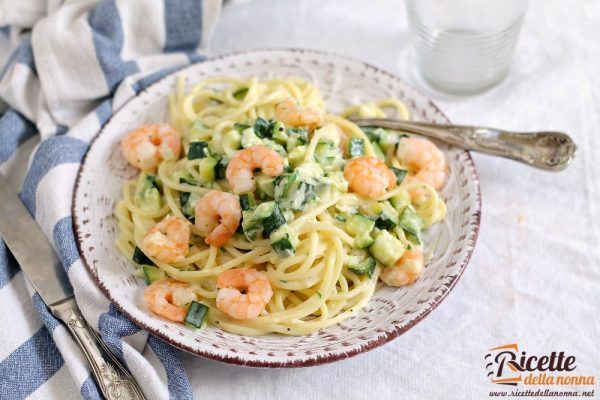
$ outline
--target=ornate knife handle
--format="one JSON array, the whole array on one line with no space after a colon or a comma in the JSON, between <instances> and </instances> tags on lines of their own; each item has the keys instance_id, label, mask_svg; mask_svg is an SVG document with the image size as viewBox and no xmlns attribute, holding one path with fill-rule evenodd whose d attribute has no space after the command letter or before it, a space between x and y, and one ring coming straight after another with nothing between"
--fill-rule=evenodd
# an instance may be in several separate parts
<instances>
[{"instance_id":1,"label":"ornate knife handle","mask_svg":"<svg viewBox=\"0 0 600 400\"><path fill-rule=\"evenodd\" d=\"M72 298L51 307L53 314L64 322L84 353L92 369L93 374L104 396L109 400L117 399L122 400L141 400L145 398L135 380L116 358L112 354L98 335L89 326L83 317L74 299Z\"/></svg>"},{"instance_id":2,"label":"ornate knife handle","mask_svg":"<svg viewBox=\"0 0 600 400\"><path fill-rule=\"evenodd\" d=\"M419 134L443 141L464 149L511 159L546 170L555 171L564 170L574 158L577 148L571 137L564 133L547 131L533 132L512 132L494 128L459 125L446 125L407 121L383 118L352 119L357 125L379 127Z\"/></svg>"}]
</instances>

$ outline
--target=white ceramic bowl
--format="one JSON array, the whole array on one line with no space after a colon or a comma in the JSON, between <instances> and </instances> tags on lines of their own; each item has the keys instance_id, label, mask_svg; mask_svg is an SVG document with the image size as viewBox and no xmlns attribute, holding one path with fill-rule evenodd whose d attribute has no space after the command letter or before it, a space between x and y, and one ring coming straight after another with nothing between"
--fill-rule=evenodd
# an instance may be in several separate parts
<instances>
[{"instance_id":1,"label":"white ceramic bowl","mask_svg":"<svg viewBox=\"0 0 600 400\"><path fill-rule=\"evenodd\" d=\"M450 166L449 178L442 191L448 210L446 220L429 230L425 238L425 250L433 253L419 280L412 285L400 288L380 287L365 308L343 323L307 336L270 335L259 337L246 337L228 333L212 326L198 332L160 318L150 312L141 301L145 283L135 276L132 264L121 255L114 243L118 232L113 210L120 197L124 180L132 179L136 173L121 156L119 142L126 133L142 124L168 121L167 112L168 95L173 91L177 76L184 73L188 88L195 83L215 75L273 77L301 77L316 84L323 94L327 108L335 113L352 104L393 96L405 102L415 120L444 123L449 121L433 103L395 76L363 62L320 52L304 50L267 50L241 53L216 58L193 65L167 76L144 90L115 113L92 143L79 172L74 199L74 224L81 255L95 281L117 308L139 326L177 347L200 356L241 365L267 367L289 367L314 365L343 359L379 346L405 332L429 314L445 297L456 283L468 262L476 241L480 219L480 197L478 180L473 162L468 152L441 144Z\"/></svg>"}]
</instances>

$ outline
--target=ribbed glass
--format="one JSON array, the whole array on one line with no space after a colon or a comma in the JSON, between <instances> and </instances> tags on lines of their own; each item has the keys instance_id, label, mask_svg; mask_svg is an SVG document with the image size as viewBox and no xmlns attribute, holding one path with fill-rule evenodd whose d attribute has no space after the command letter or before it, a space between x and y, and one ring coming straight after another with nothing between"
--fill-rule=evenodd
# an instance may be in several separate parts
<instances>
[{"instance_id":1,"label":"ribbed glass","mask_svg":"<svg viewBox=\"0 0 600 400\"><path fill-rule=\"evenodd\" d=\"M484 90L500 81L508 72L527 5L527 0L406 0L407 13L415 62L422 77L435 88L452 93L471 93Z\"/></svg>"}]
</instances>

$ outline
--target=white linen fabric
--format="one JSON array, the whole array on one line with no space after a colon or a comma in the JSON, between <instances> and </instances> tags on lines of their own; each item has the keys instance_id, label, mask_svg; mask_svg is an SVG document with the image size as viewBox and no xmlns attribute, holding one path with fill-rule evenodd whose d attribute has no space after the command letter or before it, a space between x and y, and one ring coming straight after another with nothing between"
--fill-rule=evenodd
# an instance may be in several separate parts
<instances>
[{"instance_id":1,"label":"white linen fabric","mask_svg":"<svg viewBox=\"0 0 600 400\"><path fill-rule=\"evenodd\" d=\"M193 397L190 383L174 348L141 330L117 311L95 285L79 258L72 227L71 200L77 170L90 141L114 111L135 94L168 72L205 58L202 54L220 11L221 0L170 0L166 1L96 0L46 1L40 0L0 1L0 172L6 176L57 251L72 283L79 306L89 324L99 333L115 355L124 363L139 382L148 399L189 399ZM0 399L19 399L27 397L43 399L101 398L84 357L64 326L51 316L37 294L33 291L4 243L0 240Z\"/></svg>"},{"instance_id":2,"label":"white linen fabric","mask_svg":"<svg viewBox=\"0 0 600 400\"><path fill-rule=\"evenodd\" d=\"M212 55L265 47L308 47L349 55L394 72L423 90L454 122L496 126L519 130L556 129L570 133L579 146L579 153L571 168L561 173L542 172L510 161L474 155L481 183L483 207L480 235L471 263L447 299L426 319L396 340L377 349L334 364L290 370L253 369L223 364L174 351L189 379L181 395L205 399L486 399L491 391L504 389L491 384L482 359L489 348L513 342L532 355L560 351L577 356L577 373L600 377L600 223L600 136L597 131L600 120L600 47L595 43L600 35L600 2L580 0L566 4L557 0L531 0L510 75L500 85L481 95L461 98L439 94L422 87L411 68L404 5L401 1L371 0L322 1L318 0L237 0L223 10L211 43ZM19 348L42 325L20 272L13 267L8 285L0 282L0 366L9 351ZM84 367L78 363L77 351L65 352L60 344L68 341L60 326L51 333L70 368L62 366L52 371L36 368L46 379L28 394L33 398L63 398L92 397L82 388L90 379ZM146 333L139 331L123 338L125 359L148 373L138 375L157 397L176 396L166 383L168 370L160 366L161 353L146 346ZM110 313L106 299L98 300L96 288L90 283L82 283L78 299L88 305L87 318ZM5 160L0 146L1 171L9 175L15 187L23 187L24 171L14 166L28 162L18 151ZM78 260L69 270L69 275L90 282ZM59 124L68 124L72 119L69 106L62 113L50 114ZM19 140L22 148L34 148L40 139L32 133ZM66 163L54 174L73 177L77 166ZM94 107L73 95L68 99L83 111ZM37 193L57 185L51 178L37 186ZM40 131L52 136L52 125L36 122ZM120 99L94 114L108 116ZM78 130L86 142L96 128ZM44 15L49 11L32 7L30 15ZM11 41L0 36L0 65L3 47ZM0 0L0 12L15 2ZM145 48L141 44L126 46L132 52ZM42 225L42 212L37 201L36 216ZM64 194L71 190L71 180L66 179ZM125 99L134 91L123 89ZM36 363L22 362L35 370ZM142 355L130 362L131 354Z\"/></svg>"}]
</instances>

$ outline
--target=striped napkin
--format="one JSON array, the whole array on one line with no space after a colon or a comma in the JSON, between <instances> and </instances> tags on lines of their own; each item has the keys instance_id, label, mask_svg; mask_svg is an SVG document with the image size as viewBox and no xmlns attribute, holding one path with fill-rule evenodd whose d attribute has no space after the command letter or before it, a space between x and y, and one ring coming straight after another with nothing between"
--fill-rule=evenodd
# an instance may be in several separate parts
<instances>
[{"instance_id":1,"label":"striped napkin","mask_svg":"<svg viewBox=\"0 0 600 400\"><path fill-rule=\"evenodd\" d=\"M190 384L175 349L138 328L113 307L92 281L79 257L72 228L71 201L74 182L81 160L91 140L115 110L148 85L175 69L204 59L202 55L221 8L221 0L103 0L18 0L0 0L0 172L6 176L56 249L73 285L79 306L90 325L99 332L114 354L129 368L149 399L184 399L193 397ZM101 397L85 359L66 329L47 311L39 296L32 289L4 243L0 240L0 398L74 398L97 399Z\"/></svg>"}]
</instances>

